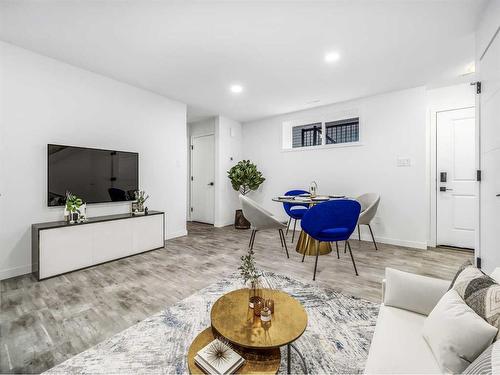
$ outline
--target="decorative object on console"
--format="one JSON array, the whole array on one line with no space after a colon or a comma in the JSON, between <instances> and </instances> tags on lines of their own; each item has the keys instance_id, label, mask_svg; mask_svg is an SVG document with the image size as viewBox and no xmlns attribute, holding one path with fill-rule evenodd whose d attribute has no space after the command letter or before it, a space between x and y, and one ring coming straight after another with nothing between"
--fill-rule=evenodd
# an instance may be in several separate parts
<instances>
[{"instance_id":1,"label":"decorative object on console","mask_svg":"<svg viewBox=\"0 0 500 375\"><path fill-rule=\"evenodd\" d=\"M260 317L262 322L267 322L271 321L272 315L270 308L266 306L263 307L260 313Z\"/></svg>"},{"instance_id":2,"label":"decorative object on console","mask_svg":"<svg viewBox=\"0 0 500 375\"><path fill-rule=\"evenodd\" d=\"M265 301L265 305L268 309L269 308L270 313L273 314L274 312L274 300L272 299L266 299Z\"/></svg>"},{"instance_id":3,"label":"decorative object on console","mask_svg":"<svg viewBox=\"0 0 500 375\"><path fill-rule=\"evenodd\" d=\"M69 222L70 224L74 224L75 222L79 222L80 213L80 209L83 203L83 200L75 195L68 191L66 194L66 196L65 215L67 211L69 218Z\"/></svg>"},{"instance_id":4,"label":"decorative object on console","mask_svg":"<svg viewBox=\"0 0 500 375\"><path fill-rule=\"evenodd\" d=\"M257 166L248 160L241 160L227 172L232 186L235 191L239 191L243 196L253 190L257 190L259 187L265 180L261 172L257 170ZM250 229L250 223L245 218L241 209L235 211L235 229Z\"/></svg>"},{"instance_id":5,"label":"decorative object on console","mask_svg":"<svg viewBox=\"0 0 500 375\"><path fill-rule=\"evenodd\" d=\"M144 215L145 213L145 208L144 204L149 197L150 196L146 194L144 190L139 190L134 193L135 199L136 201L132 203L132 213L135 215Z\"/></svg>"}]
</instances>

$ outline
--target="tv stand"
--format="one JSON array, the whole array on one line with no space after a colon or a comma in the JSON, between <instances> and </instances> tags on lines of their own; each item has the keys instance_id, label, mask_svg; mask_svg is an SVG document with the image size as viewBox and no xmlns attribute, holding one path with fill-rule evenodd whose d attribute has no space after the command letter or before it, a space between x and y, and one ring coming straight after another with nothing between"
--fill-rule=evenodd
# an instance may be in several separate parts
<instances>
[{"instance_id":1,"label":"tv stand","mask_svg":"<svg viewBox=\"0 0 500 375\"><path fill-rule=\"evenodd\" d=\"M163 248L165 235L165 217L164 212L150 211L147 215L119 214L89 218L86 222L73 224L63 221L40 223L32 225L32 273L40 280L122 258L148 251Z\"/></svg>"}]
</instances>

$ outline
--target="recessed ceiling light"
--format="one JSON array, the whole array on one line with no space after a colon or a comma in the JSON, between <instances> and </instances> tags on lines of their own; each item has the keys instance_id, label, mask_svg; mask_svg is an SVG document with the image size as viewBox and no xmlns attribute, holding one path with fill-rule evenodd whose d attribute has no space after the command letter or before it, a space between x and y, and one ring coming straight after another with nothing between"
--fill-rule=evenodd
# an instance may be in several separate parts
<instances>
[{"instance_id":1,"label":"recessed ceiling light","mask_svg":"<svg viewBox=\"0 0 500 375\"><path fill-rule=\"evenodd\" d=\"M230 86L230 91L233 93L237 94L242 92L243 91L243 87L241 85L237 84L234 84Z\"/></svg>"},{"instance_id":2,"label":"recessed ceiling light","mask_svg":"<svg viewBox=\"0 0 500 375\"><path fill-rule=\"evenodd\" d=\"M337 61L340 59L340 54L337 52L328 52L330 53L326 53L324 58L325 62L330 63Z\"/></svg>"}]
</instances>

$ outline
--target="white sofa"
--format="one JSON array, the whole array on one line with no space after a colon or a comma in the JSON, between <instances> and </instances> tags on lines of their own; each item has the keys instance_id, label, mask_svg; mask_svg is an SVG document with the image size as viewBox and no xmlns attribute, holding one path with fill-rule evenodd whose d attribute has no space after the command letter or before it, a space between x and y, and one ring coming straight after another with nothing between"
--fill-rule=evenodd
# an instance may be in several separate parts
<instances>
[{"instance_id":1,"label":"white sofa","mask_svg":"<svg viewBox=\"0 0 500 375\"><path fill-rule=\"evenodd\" d=\"M417 275L387 268L386 277L383 283L383 302L381 306L365 369L365 374L438 374L442 372L436 361L430 348L424 339L422 333L424 321L442 296L446 293L450 285L450 281ZM498 268L490 275L498 282L500 278L500 268Z\"/></svg>"}]
</instances>

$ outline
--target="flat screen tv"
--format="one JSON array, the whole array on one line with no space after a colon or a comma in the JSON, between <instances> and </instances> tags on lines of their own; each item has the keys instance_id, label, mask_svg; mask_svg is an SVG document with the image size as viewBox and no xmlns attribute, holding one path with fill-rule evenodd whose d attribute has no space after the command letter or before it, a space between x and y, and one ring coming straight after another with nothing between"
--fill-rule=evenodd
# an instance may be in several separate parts
<instances>
[{"instance_id":1,"label":"flat screen tv","mask_svg":"<svg viewBox=\"0 0 500 375\"><path fill-rule=\"evenodd\" d=\"M70 192L83 199L87 203L98 203L134 200L134 191L138 190L138 153L60 145L48 144L48 206L60 206L65 204L66 192Z\"/></svg>"}]
</instances>

